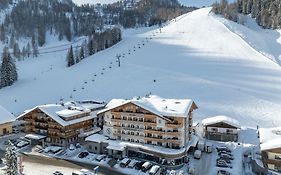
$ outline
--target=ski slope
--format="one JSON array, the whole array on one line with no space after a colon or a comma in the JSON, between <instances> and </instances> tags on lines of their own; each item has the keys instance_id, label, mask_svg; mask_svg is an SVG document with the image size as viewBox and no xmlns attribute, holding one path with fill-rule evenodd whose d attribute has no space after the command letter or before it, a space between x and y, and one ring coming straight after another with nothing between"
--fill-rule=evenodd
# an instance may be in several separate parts
<instances>
[{"instance_id":1,"label":"ski slope","mask_svg":"<svg viewBox=\"0 0 281 175\"><path fill-rule=\"evenodd\" d=\"M65 55L61 53L55 53L43 55L39 58L18 62L20 79L15 85L0 90L0 104L15 114L19 114L25 110L39 104L55 103L62 99L66 101L74 99L76 100L89 99L108 101L113 98L131 98L135 96L141 96L150 93L169 98L192 98L199 107L195 114L195 120L200 120L204 118L216 115L227 115L236 119L243 125L253 127L257 125L264 127L277 126L281 121L281 85L281 70L279 66L252 48L240 37L233 33L215 17L209 14L210 8L204 8L179 17L174 21L172 21L159 32L159 29L147 28L125 30L123 41L109 49L98 53L69 68L65 67ZM125 56L121 60L121 67L119 68L115 57L117 53ZM147 43L146 38L149 38Z\"/></svg>"}]
</instances>

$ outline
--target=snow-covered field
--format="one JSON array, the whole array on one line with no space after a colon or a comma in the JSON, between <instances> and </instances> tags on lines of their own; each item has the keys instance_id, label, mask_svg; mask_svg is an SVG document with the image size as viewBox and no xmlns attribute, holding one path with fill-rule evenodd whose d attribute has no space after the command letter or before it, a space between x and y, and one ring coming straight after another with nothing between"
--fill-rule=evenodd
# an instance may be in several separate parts
<instances>
[{"instance_id":1,"label":"snow-covered field","mask_svg":"<svg viewBox=\"0 0 281 175\"><path fill-rule=\"evenodd\" d=\"M243 23L242 27L241 25L231 21L224 19L226 18L218 17L217 19L227 26L231 31L238 35L250 45L255 49L273 61L281 65L281 30L278 30L264 29L257 24L255 20L249 16L241 15L241 20Z\"/></svg>"},{"instance_id":2,"label":"snow-covered field","mask_svg":"<svg viewBox=\"0 0 281 175\"><path fill-rule=\"evenodd\" d=\"M279 66L252 48L240 37L233 33L215 17L209 14L210 8L205 8L183 15L163 28L160 34L158 29L147 28L141 29L133 29L125 31L123 41L109 49L90 57L70 68L66 68L65 55L61 53L43 55L39 58L27 60L18 64L20 79L15 85L0 90L0 104L15 114L19 114L25 110L39 104L59 102L62 97L65 101L75 99L91 99L107 101L113 98L125 98L129 99L135 96L141 96L150 93L169 98L192 98L200 108L195 113L195 121L214 115L228 115L238 120L242 125L254 127L259 124L263 127L276 126L280 123L281 93L281 71ZM124 54L125 58L121 58L121 65L119 69L116 62L116 54Z\"/></svg>"}]
</instances>

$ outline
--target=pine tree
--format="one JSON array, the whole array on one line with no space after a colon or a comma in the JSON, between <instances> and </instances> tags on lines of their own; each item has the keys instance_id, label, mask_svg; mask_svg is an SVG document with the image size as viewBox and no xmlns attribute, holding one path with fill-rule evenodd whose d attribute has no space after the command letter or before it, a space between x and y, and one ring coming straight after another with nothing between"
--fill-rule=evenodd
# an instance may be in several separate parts
<instances>
[{"instance_id":1,"label":"pine tree","mask_svg":"<svg viewBox=\"0 0 281 175\"><path fill-rule=\"evenodd\" d=\"M7 147L4 160L5 167L4 171L6 172L3 174L8 175L16 175L18 174L17 157L17 152L15 146L10 145L10 146Z\"/></svg>"},{"instance_id":2,"label":"pine tree","mask_svg":"<svg viewBox=\"0 0 281 175\"><path fill-rule=\"evenodd\" d=\"M72 44L68 52L67 57L67 67L69 67L75 64L75 61L73 51Z\"/></svg>"},{"instance_id":3,"label":"pine tree","mask_svg":"<svg viewBox=\"0 0 281 175\"><path fill-rule=\"evenodd\" d=\"M13 59L12 58L9 52L7 47L5 47L3 52L2 59L2 63L0 69L0 87L2 87L11 86L16 80L17 82L18 76L16 66Z\"/></svg>"},{"instance_id":4,"label":"pine tree","mask_svg":"<svg viewBox=\"0 0 281 175\"><path fill-rule=\"evenodd\" d=\"M83 60L85 57L84 51L84 47L82 46L80 50L80 55L79 56L80 60Z\"/></svg>"}]
</instances>

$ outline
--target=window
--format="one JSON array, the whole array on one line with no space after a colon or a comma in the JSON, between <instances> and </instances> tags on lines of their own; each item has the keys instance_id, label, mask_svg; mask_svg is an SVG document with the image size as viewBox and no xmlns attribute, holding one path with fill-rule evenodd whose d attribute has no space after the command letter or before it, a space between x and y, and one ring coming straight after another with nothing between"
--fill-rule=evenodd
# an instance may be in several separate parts
<instances>
[{"instance_id":1,"label":"window","mask_svg":"<svg viewBox=\"0 0 281 175\"><path fill-rule=\"evenodd\" d=\"M161 124L161 119L160 120L159 118L158 123Z\"/></svg>"},{"instance_id":2,"label":"window","mask_svg":"<svg viewBox=\"0 0 281 175\"><path fill-rule=\"evenodd\" d=\"M275 159L280 160L281 160L281 155L275 155Z\"/></svg>"},{"instance_id":3,"label":"window","mask_svg":"<svg viewBox=\"0 0 281 175\"><path fill-rule=\"evenodd\" d=\"M97 150L97 146L95 146L95 150Z\"/></svg>"}]
</instances>

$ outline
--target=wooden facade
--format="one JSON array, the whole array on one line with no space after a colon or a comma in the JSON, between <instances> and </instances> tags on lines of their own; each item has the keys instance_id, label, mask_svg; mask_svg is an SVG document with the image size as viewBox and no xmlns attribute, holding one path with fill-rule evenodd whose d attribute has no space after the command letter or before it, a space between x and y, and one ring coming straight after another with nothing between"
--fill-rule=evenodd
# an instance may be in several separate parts
<instances>
[{"instance_id":1,"label":"wooden facade","mask_svg":"<svg viewBox=\"0 0 281 175\"><path fill-rule=\"evenodd\" d=\"M68 145L69 143L73 143L77 141L78 139L78 135L83 132L91 131L93 127L93 119L86 120L70 123L72 124L63 125L54 120L52 116L50 116L38 108L36 108L21 116L20 119L21 120L25 121L25 132L28 133L32 133L47 136L46 141L47 145L48 143L50 144L64 146ZM70 117L66 118L61 117L64 121L69 122L73 120L79 120L79 119L90 115L90 112L85 112L83 113L78 115L74 115Z\"/></svg>"},{"instance_id":2,"label":"wooden facade","mask_svg":"<svg viewBox=\"0 0 281 175\"><path fill-rule=\"evenodd\" d=\"M1 136L12 133L12 122L4 122L6 123L1 123L0 126L0 136Z\"/></svg>"},{"instance_id":3,"label":"wooden facade","mask_svg":"<svg viewBox=\"0 0 281 175\"><path fill-rule=\"evenodd\" d=\"M213 124L207 125L204 126L204 134L207 139L212 140L227 142L228 141L232 141L237 142L238 140L238 132L239 128L230 124L228 124L224 122L218 122Z\"/></svg>"},{"instance_id":4,"label":"wooden facade","mask_svg":"<svg viewBox=\"0 0 281 175\"><path fill-rule=\"evenodd\" d=\"M281 173L281 148L274 148L276 149L263 150L262 153L262 159L265 166L270 170L275 171Z\"/></svg>"}]
</instances>

